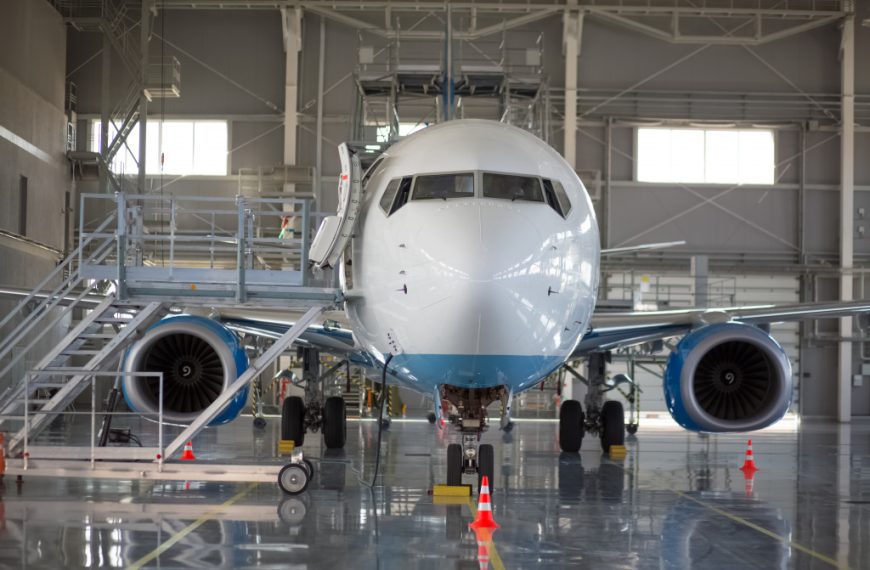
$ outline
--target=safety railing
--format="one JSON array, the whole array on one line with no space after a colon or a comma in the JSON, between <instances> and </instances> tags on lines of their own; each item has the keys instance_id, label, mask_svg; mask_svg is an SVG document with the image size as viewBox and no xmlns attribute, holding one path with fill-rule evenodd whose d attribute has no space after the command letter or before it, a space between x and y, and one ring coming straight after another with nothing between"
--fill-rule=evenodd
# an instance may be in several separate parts
<instances>
[{"instance_id":1,"label":"safety railing","mask_svg":"<svg viewBox=\"0 0 870 570\"><path fill-rule=\"evenodd\" d=\"M117 282L118 295L123 300L136 291L171 292L176 295L235 297L236 301L246 302L250 294L290 293L290 288L331 286L333 279L331 272L315 275L308 268L308 253L313 232L326 214L311 211L311 200L295 198L275 198L151 195L133 195L117 193L113 196L102 194L82 194L80 206L81 218L79 232L83 239L94 241L113 239L117 247L99 263L85 263L86 250L80 251L84 274L91 279L109 279ZM97 218L114 208L114 226L91 230L84 220Z\"/></svg>"},{"instance_id":2,"label":"safety railing","mask_svg":"<svg viewBox=\"0 0 870 570\"><path fill-rule=\"evenodd\" d=\"M20 420L24 428L23 453L24 466L26 470L30 459L54 459L87 460L94 466L97 460L150 460L162 465L164 458L165 426L163 420L163 400L164 380L162 372L89 371L84 373L81 369L71 368L67 370L59 369L48 371L28 371L25 376L25 401L23 416L3 416L4 420ZM97 399L97 382L98 378L109 378L119 382L125 378L144 379L156 379L158 384L157 411L151 413L108 410L98 410ZM90 411L81 411L73 409L57 410L31 409L31 390L39 387L38 377L47 375L71 378L77 376L90 383ZM49 414L60 417L85 418L88 424L80 424L64 432L73 439L53 445L31 441L30 428L35 416ZM142 430L131 438L127 435L128 443L136 443L138 447L124 446L109 446L110 437L102 437L102 431L111 432L111 419L118 417L139 417L150 423L156 434L149 434L156 441L142 440L147 430ZM90 440L86 446L78 444L86 436ZM104 418L98 431L98 415Z\"/></svg>"}]
</instances>

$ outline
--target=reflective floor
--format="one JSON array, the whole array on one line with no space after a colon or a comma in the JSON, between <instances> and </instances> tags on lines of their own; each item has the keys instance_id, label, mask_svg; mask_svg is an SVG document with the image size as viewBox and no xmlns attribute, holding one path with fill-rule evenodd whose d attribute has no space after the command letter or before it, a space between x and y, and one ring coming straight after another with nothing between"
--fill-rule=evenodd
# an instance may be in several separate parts
<instances>
[{"instance_id":1,"label":"reflective floor","mask_svg":"<svg viewBox=\"0 0 870 570\"><path fill-rule=\"evenodd\" d=\"M803 422L797 430L754 434L754 450L760 470L750 482L739 469L744 459L744 436L702 436L672 429L643 429L627 443L628 455L618 462L602 456L596 439L587 437L579 454L559 454L555 440L555 422L518 423L512 433L490 432L483 439L496 445L496 474L492 499L494 517L501 526L489 540L468 530L475 504L463 499L444 500L429 493L434 483L443 482L446 443L456 434L440 433L426 422L394 423L383 439L382 476L373 490L360 481L372 477L377 429L372 422L351 422L347 449L340 453L324 452L318 434L309 435L303 448L317 469L312 483L304 494L288 498L273 484L119 481L27 477L21 484L7 476L0 504L0 568L453 568L650 568L671 569L694 568L870 568L870 423L847 426ZM278 420L271 420L265 431L253 430L248 417L202 435L194 444L200 462L234 455L254 460L258 451L273 449Z\"/></svg>"}]
</instances>

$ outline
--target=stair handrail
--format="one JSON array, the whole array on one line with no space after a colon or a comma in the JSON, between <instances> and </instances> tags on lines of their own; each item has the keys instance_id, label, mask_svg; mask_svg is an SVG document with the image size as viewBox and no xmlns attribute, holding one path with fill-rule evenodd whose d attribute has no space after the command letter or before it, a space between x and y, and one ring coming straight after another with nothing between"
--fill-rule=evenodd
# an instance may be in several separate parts
<instances>
[{"instance_id":1,"label":"stair handrail","mask_svg":"<svg viewBox=\"0 0 870 570\"><path fill-rule=\"evenodd\" d=\"M87 236L82 238L78 247L70 253L64 261L60 264L46 277L0 321L0 329L11 321L15 316L19 316L23 311L43 290L51 281L63 273L66 269L71 267L74 260L79 260L79 266L70 272L69 276L41 300L31 313L44 312L54 307L76 287L81 280L79 270L83 249L92 242L95 236ZM6 356L12 349L14 345L11 340L26 333L38 319L31 319L28 327L28 320L24 320L5 336L3 342L0 346L0 359ZM89 262L97 255L101 255L103 260L111 250L112 239L106 239L104 243L88 256ZM97 229L94 233L98 233L106 228L115 218L117 212L112 212Z\"/></svg>"}]
</instances>

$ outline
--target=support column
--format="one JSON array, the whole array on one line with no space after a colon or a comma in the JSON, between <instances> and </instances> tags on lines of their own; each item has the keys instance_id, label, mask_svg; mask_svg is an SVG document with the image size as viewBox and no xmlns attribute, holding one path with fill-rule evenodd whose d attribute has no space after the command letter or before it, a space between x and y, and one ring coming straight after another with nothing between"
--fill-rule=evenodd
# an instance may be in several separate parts
<instances>
[{"instance_id":1,"label":"support column","mask_svg":"<svg viewBox=\"0 0 870 570\"><path fill-rule=\"evenodd\" d=\"M322 182L323 177L322 173L323 139L324 94L326 35L326 18L320 14L319 39L318 66L317 101L316 130L316 169L315 192L314 191L316 209L319 211L323 209Z\"/></svg>"},{"instance_id":2,"label":"support column","mask_svg":"<svg viewBox=\"0 0 870 570\"><path fill-rule=\"evenodd\" d=\"M101 92L101 99L100 154L106 160L109 144L109 127L111 108L111 82L110 84L111 72L112 46L108 36L105 32L102 37L102 41L103 45L102 49ZM107 163L104 168L100 168L99 173L100 192L105 193L109 193L108 182L108 171L109 166Z\"/></svg>"},{"instance_id":3,"label":"support column","mask_svg":"<svg viewBox=\"0 0 870 570\"><path fill-rule=\"evenodd\" d=\"M841 80L842 88L841 111L841 182L840 205L840 300L845 302L853 300L853 282L854 188L854 15L849 15L843 20L841 51ZM852 343L849 339L852 335L852 318L841 318L840 323L840 339L838 353L838 408L837 413L839 422L849 422L851 418L852 366Z\"/></svg>"},{"instance_id":4,"label":"support column","mask_svg":"<svg viewBox=\"0 0 870 570\"><path fill-rule=\"evenodd\" d=\"M565 99L564 112L563 155L572 168L576 171L576 142L577 120L577 86L578 62L583 21L583 14L576 10L576 0L570 0L566 11L563 17L563 52L565 59Z\"/></svg>"},{"instance_id":5,"label":"support column","mask_svg":"<svg viewBox=\"0 0 870 570\"><path fill-rule=\"evenodd\" d=\"M142 193L146 193L147 133L147 114L148 100L145 93L148 65L151 16L151 11L153 0L142 0L141 7L140 38L140 48L141 66L140 73L139 116L138 120L139 130L139 151L138 190Z\"/></svg>"},{"instance_id":6,"label":"support column","mask_svg":"<svg viewBox=\"0 0 870 570\"><path fill-rule=\"evenodd\" d=\"M707 307L709 303L708 294L709 285L708 280L708 275L709 257L704 255L696 255L691 257L690 262L690 274L693 279L693 287L694 303L695 307Z\"/></svg>"},{"instance_id":7,"label":"support column","mask_svg":"<svg viewBox=\"0 0 870 570\"><path fill-rule=\"evenodd\" d=\"M296 165L297 134L298 118L297 114L298 104L298 84L299 76L298 61L301 48L301 26L302 16L301 9L282 8L282 25L285 53L284 146L284 164L291 166ZM289 191L285 187L285 192ZM290 189L292 193L292 184Z\"/></svg>"}]
</instances>

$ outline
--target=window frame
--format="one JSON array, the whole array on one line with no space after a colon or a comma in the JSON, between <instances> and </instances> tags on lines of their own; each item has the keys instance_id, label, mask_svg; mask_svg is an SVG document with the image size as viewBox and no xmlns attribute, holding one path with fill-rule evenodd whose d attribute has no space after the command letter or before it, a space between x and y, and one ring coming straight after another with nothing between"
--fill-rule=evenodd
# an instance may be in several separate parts
<instances>
[{"instance_id":1,"label":"window frame","mask_svg":"<svg viewBox=\"0 0 870 570\"><path fill-rule=\"evenodd\" d=\"M773 186L777 185L779 166L777 162L778 138L778 128L754 128L703 126L673 126L663 125L661 126L638 126L633 129L633 150L632 173L634 182L642 184L684 184L718 186L738 185L743 186ZM772 151L773 158L771 182L710 182L706 180L707 166L706 135L707 131L754 132L765 132L771 134L773 146ZM640 147L639 141L641 129L652 130L695 130L704 133L704 163L703 167L705 180L701 182L667 181L643 181L639 179Z\"/></svg>"}]
</instances>

